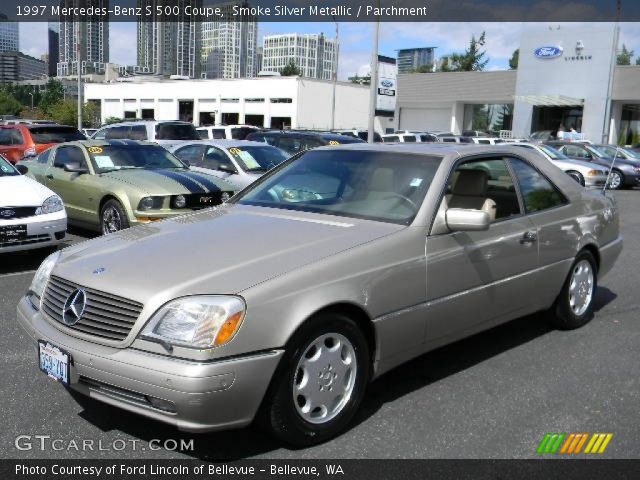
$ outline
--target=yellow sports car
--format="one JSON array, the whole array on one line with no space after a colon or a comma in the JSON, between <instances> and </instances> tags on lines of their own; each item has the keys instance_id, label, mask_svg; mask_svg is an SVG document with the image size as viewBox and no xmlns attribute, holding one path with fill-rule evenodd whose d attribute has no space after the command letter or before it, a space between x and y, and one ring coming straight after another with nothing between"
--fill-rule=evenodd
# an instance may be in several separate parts
<instances>
[{"instance_id":1,"label":"yellow sports car","mask_svg":"<svg viewBox=\"0 0 640 480\"><path fill-rule=\"evenodd\" d=\"M59 144L47 150L34 159L20 162L29 169L27 174L57 193L64 201L70 223L102 231L105 235L138 224L150 222L223 203L235 193L233 186L224 180L203 173L191 171L188 166L158 144L125 140L98 141L88 140Z\"/></svg>"}]
</instances>

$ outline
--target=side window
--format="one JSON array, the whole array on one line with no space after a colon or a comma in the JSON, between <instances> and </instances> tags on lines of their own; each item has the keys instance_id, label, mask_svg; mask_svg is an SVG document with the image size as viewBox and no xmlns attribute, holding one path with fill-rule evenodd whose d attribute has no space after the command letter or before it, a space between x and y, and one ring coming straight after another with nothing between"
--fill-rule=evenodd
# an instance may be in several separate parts
<instances>
[{"instance_id":1,"label":"side window","mask_svg":"<svg viewBox=\"0 0 640 480\"><path fill-rule=\"evenodd\" d=\"M129 139L134 140L143 141L148 139L147 130L146 125L136 125L132 126L128 136Z\"/></svg>"},{"instance_id":2,"label":"side window","mask_svg":"<svg viewBox=\"0 0 640 480\"><path fill-rule=\"evenodd\" d=\"M466 162L458 166L452 175L448 189L447 199L449 208L462 208L479 209L488 211L493 221L507 218L521 214L520 205L514 182L504 159L489 159Z\"/></svg>"},{"instance_id":3,"label":"side window","mask_svg":"<svg viewBox=\"0 0 640 480\"><path fill-rule=\"evenodd\" d=\"M205 145L190 145L177 149L173 154L181 160L186 161L192 166L202 167L203 165L202 157L205 149Z\"/></svg>"},{"instance_id":4,"label":"side window","mask_svg":"<svg viewBox=\"0 0 640 480\"><path fill-rule=\"evenodd\" d=\"M0 145L19 145L23 143L23 138L22 134L18 128L8 128L4 129L0 129Z\"/></svg>"},{"instance_id":5,"label":"side window","mask_svg":"<svg viewBox=\"0 0 640 480\"><path fill-rule=\"evenodd\" d=\"M226 134L224 129L212 129L213 140L214 139L224 139L226 138Z\"/></svg>"},{"instance_id":6,"label":"side window","mask_svg":"<svg viewBox=\"0 0 640 480\"><path fill-rule=\"evenodd\" d=\"M281 149L285 151L290 154L294 154L300 151L305 149L301 142L298 138L291 136L284 136L279 138L277 146ZM268 137L267 140L268 143Z\"/></svg>"},{"instance_id":7,"label":"side window","mask_svg":"<svg viewBox=\"0 0 640 480\"><path fill-rule=\"evenodd\" d=\"M47 164L49 161L51 153L51 149L47 149L38 155L37 162L43 164Z\"/></svg>"},{"instance_id":8,"label":"side window","mask_svg":"<svg viewBox=\"0 0 640 480\"><path fill-rule=\"evenodd\" d=\"M526 212L531 213L563 205L568 202L564 196L549 180L527 163L518 159L510 159L512 166L519 183L522 196Z\"/></svg>"},{"instance_id":9,"label":"side window","mask_svg":"<svg viewBox=\"0 0 640 480\"><path fill-rule=\"evenodd\" d=\"M104 140L109 129L110 128L104 128L95 133L95 134L93 137L93 139L98 140Z\"/></svg>"},{"instance_id":10,"label":"side window","mask_svg":"<svg viewBox=\"0 0 640 480\"><path fill-rule=\"evenodd\" d=\"M203 159L203 167L215 170L220 170L220 166L223 165L228 169L236 170L235 166L224 152L217 148L213 147L209 147L206 152Z\"/></svg>"},{"instance_id":11,"label":"side window","mask_svg":"<svg viewBox=\"0 0 640 480\"><path fill-rule=\"evenodd\" d=\"M128 135L130 130L130 126L115 126L108 129L107 130L105 135L105 139L128 139Z\"/></svg>"},{"instance_id":12,"label":"side window","mask_svg":"<svg viewBox=\"0 0 640 480\"><path fill-rule=\"evenodd\" d=\"M77 164L81 166L86 166L86 162L82 151L80 148L73 146L64 146L66 147L61 147L56 150L54 161L54 167L63 169L65 165L70 164Z\"/></svg>"},{"instance_id":13,"label":"side window","mask_svg":"<svg viewBox=\"0 0 640 480\"><path fill-rule=\"evenodd\" d=\"M566 145L565 148L565 154L570 157L589 159L591 158L591 156L587 151L580 147L573 145Z\"/></svg>"},{"instance_id":14,"label":"side window","mask_svg":"<svg viewBox=\"0 0 640 480\"><path fill-rule=\"evenodd\" d=\"M209 133L207 129L197 129L198 137L199 135L200 139L209 139Z\"/></svg>"}]
</instances>

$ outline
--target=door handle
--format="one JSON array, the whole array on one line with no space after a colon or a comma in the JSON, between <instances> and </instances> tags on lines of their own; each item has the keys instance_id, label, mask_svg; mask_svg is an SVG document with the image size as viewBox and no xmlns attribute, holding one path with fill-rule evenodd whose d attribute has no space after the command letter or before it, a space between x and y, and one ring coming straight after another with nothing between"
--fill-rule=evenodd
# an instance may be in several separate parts
<instances>
[{"instance_id":1,"label":"door handle","mask_svg":"<svg viewBox=\"0 0 640 480\"><path fill-rule=\"evenodd\" d=\"M52 174L47 174L46 177L48 179L52 179L54 178Z\"/></svg>"},{"instance_id":2,"label":"door handle","mask_svg":"<svg viewBox=\"0 0 640 480\"><path fill-rule=\"evenodd\" d=\"M534 231L528 231L526 232L525 232L520 240L521 245L522 244L531 244L536 242L537 240L537 233Z\"/></svg>"}]
</instances>

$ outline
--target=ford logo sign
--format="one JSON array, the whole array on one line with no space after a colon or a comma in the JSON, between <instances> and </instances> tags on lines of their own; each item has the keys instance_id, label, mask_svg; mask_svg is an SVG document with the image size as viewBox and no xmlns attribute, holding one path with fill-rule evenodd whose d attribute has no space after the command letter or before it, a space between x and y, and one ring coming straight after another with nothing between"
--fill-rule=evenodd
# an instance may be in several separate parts
<instances>
[{"instance_id":1,"label":"ford logo sign","mask_svg":"<svg viewBox=\"0 0 640 480\"><path fill-rule=\"evenodd\" d=\"M386 79L385 79L381 81L381 86L386 87L384 88L389 88L393 87L394 84L392 80Z\"/></svg>"},{"instance_id":2,"label":"ford logo sign","mask_svg":"<svg viewBox=\"0 0 640 480\"><path fill-rule=\"evenodd\" d=\"M554 58L558 57L562 55L563 51L562 47L556 46L543 46L535 49L534 54L537 58L542 58L547 59Z\"/></svg>"}]
</instances>

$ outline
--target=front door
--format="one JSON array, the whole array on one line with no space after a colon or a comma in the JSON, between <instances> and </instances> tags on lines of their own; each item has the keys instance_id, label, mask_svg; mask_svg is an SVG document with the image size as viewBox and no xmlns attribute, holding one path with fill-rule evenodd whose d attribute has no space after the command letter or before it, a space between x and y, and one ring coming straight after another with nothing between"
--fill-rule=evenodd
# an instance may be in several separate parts
<instances>
[{"instance_id":1,"label":"front door","mask_svg":"<svg viewBox=\"0 0 640 480\"><path fill-rule=\"evenodd\" d=\"M516 317L519 313L531 308L528 296L533 296L537 278L538 256L537 227L525 214L514 179L504 158L485 158L459 163L451 176L449 192L443 200L445 209L452 205L457 208L485 209L488 203L493 219L489 229L484 231L453 232L430 235L427 240L427 318L426 341L429 346L440 345L498 323L503 319ZM477 181L468 184L468 191L456 183L460 170L478 170L486 174L486 184L482 184L482 175L477 175Z\"/></svg>"}]
</instances>

